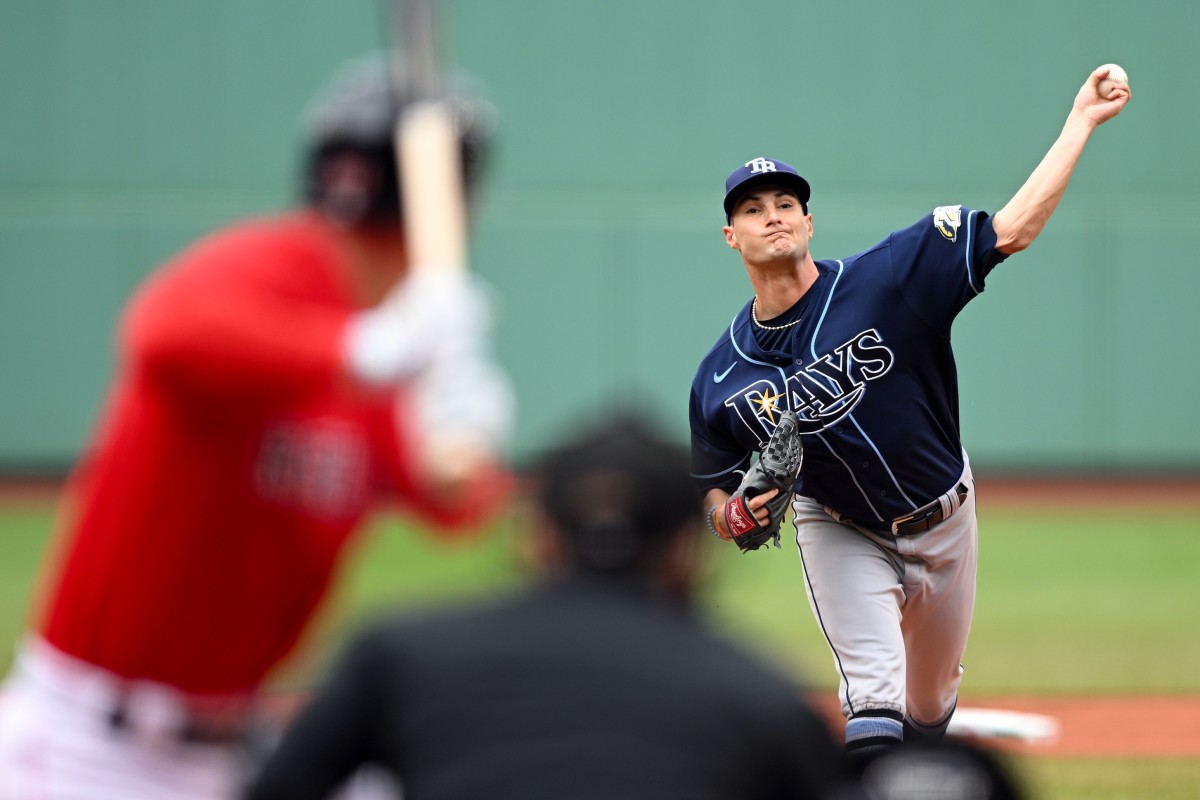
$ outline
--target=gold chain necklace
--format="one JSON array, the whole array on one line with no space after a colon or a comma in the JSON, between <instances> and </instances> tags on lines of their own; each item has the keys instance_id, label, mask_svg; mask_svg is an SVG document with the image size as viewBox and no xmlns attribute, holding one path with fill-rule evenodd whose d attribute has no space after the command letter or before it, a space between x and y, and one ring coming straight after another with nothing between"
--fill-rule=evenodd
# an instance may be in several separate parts
<instances>
[{"instance_id":1,"label":"gold chain necklace","mask_svg":"<svg viewBox=\"0 0 1200 800\"><path fill-rule=\"evenodd\" d=\"M765 330L774 331L783 330L795 325L801 321L803 317L799 317L791 322L776 326L763 325L758 319L756 311L757 301L757 297L755 297L752 303L752 307L751 312L752 320L757 327Z\"/></svg>"}]
</instances>

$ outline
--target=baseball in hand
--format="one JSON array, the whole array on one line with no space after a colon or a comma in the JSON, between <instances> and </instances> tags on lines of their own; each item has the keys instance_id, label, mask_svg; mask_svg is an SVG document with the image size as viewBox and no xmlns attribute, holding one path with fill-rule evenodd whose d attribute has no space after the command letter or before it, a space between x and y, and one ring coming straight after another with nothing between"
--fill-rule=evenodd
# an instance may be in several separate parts
<instances>
[{"instance_id":1,"label":"baseball in hand","mask_svg":"<svg viewBox=\"0 0 1200 800\"><path fill-rule=\"evenodd\" d=\"M1114 64L1108 64L1109 72L1108 76L1102 79L1098 86L1098 93L1101 98L1107 99L1117 83L1128 85L1128 77L1124 69L1118 65Z\"/></svg>"}]
</instances>

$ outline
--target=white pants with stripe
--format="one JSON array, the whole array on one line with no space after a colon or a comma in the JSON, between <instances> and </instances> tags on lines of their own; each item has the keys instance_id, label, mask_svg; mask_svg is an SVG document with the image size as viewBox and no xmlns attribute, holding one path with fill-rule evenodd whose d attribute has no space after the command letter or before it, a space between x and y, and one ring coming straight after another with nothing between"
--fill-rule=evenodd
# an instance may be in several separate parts
<instances>
[{"instance_id":1,"label":"white pants with stripe","mask_svg":"<svg viewBox=\"0 0 1200 800\"><path fill-rule=\"evenodd\" d=\"M228 800L237 796L243 779L241 752L234 747L181 742L167 735L150 735L144 731L115 731L109 715L118 699L118 679L104 671L66 655L35 638L22 648L0 698L0 800L151 800ZM155 712L166 728L175 712L182 713L167 686L155 694Z\"/></svg>"},{"instance_id":2,"label":"white pants with stripe","mask_svg":"<svg viewBox=\"0 0 1200 800\"><path fill-rule=\"evenodd\" d=\"M968 465L961 481L971 490L959 508L954 496L955 513L923 533L905 536L880 534L833 520L821 504L799 496L793 502L796 537L811 608L831 650L839 678L839 698L843 715L848 719L867 711L893 711L922 725L937 726L955 707L975 598L978 536L973 479Z\"/></svg>"},{"instance_id":3,"label":"white pants with stripe","mask_svg":"<svg viewBox=\"0 0 1200 800\"><path fill-rule=\"evenodd\" d=\"M175 735L187 712L188 698L169 686L142 681L130 684L104 670L63 653L35 637L24 643L0 695L0 800L235 800L243 796L250 769L244 750L238 746L183 742ZM403 794L389 775L365 768L349 779L334 800L394 800ZM116 730L110 716L121 696L138 714L128 729Z\"/></svg>"}]
</instances>

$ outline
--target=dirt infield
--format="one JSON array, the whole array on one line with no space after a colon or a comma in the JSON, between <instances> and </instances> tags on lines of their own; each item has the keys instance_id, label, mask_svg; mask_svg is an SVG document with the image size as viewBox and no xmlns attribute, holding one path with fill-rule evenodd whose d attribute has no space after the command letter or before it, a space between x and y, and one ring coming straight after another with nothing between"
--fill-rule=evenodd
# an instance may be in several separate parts
<instances>
[{"instance_id":1,"label":"dirt infield","mask_svg":"<svg viewBox=\"0 0 1200 800\"><path fill-rule=\"evenodd\" d=\"M977 706L996 707L1047 715L1058 721L1061 731L1056 740L1045 744L1012 745L1015 749L1052 756L1072 757L1137 756L1164 758L1200 758L1200 696L1182 697L1019 697L964 700L964 707Z\"/></svg>"},{"instance_id":2,"label":"dirt infield","mask_svg":"<svg viewBox=\"0 0 1200 800\"><path fill-rule=\"evenodd\" d=\"M987 745L1036 756L1101 758L1105 757L1200 758L1200 696L1170 697L1062 697L1042 696L964 697L959 701L962 709L996 709L1048 716L1058 723L1059 734L1049 741L1023 742L1010 738L986 739ZM840 736L843 726L835 697L822 695L813 700Z\"/></svg>"}]
</instances>

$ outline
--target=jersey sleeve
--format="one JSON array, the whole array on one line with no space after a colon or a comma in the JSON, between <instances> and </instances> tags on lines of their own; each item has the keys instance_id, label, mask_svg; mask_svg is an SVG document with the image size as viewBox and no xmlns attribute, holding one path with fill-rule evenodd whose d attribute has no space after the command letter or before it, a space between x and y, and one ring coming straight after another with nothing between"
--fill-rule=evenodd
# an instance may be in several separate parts
<instances>
[{"instance_id":1,"label":"jersey sleeve","mask_svg":"<svg viewBox=\"0 0 1200 800\"><path fill-rule=\"evenodd\" d=\"M1007 256L995 249L996 237L990 217L986 212L955 205L935 208L932 213L908 228L893 233L890 238L890 254L895 277L906 303L932 327L947 336L954 318L970 300L984 291L986 276Z\"/></svg>"},{"instance_id":2,"label":"jersey sleeve","mask_svg":"<svg viewBox=\"0 0 1200 800\"><path fill-rule=\"evenodd\" d=\"M122 320L118 344L127 366L152 373L163 385L205 400L232 397L249 406L288 398L342 378L342 335L351 311L334 285L320 285L323 278L315 267L304 276L305 263L290 263L294 256L281 257L278 253L239 249L236 242L218 242L187 253L145 282L131 301Z\"/></svg>"},{"instance_id":3,"label":"jersey sleeve","mask_svg":"<svg viewBox=\"0 0 1200 800\"><path fill-rule=\"evenodd\" d=\"M693 385L689 406L689 415L691 434L691 472L693 480L701 496L713 489L721 489L730 493L735 491L751 461L752 453L708 424L704 408L704 399Z\"/></svg>"}]
</instances>

